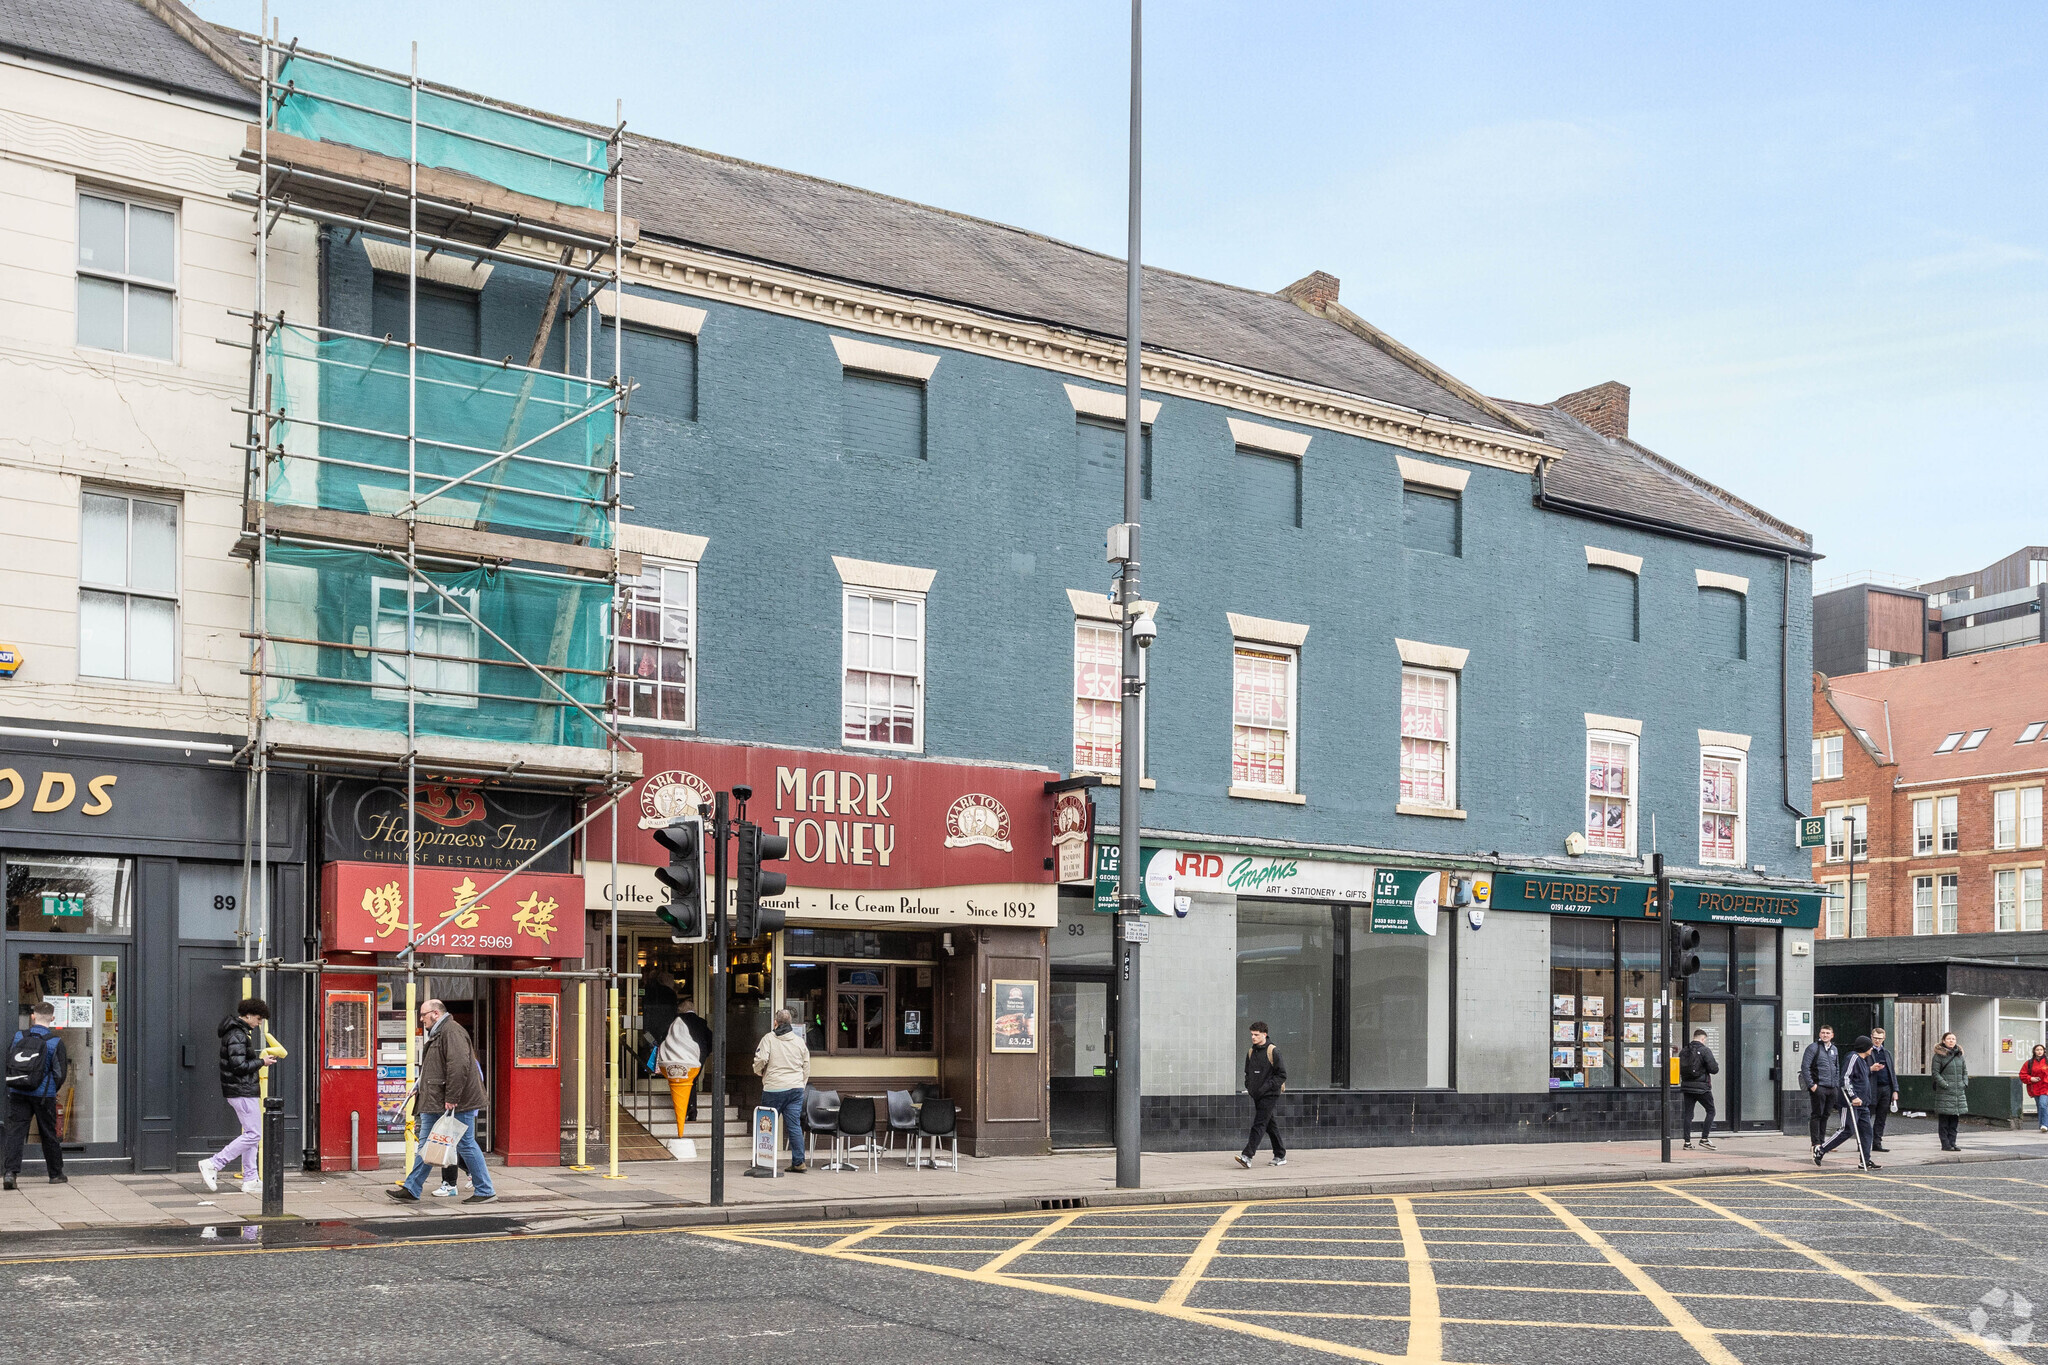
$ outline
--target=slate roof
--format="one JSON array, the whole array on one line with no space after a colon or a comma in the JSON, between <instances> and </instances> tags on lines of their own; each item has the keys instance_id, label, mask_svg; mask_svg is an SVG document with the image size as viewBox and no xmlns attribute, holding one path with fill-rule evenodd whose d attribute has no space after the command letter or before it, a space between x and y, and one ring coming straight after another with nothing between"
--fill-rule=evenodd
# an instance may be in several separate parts
<instances>
[{"instance_id":1,"label":"slate roof","mask_svg":"<svg viewBox=\"0 0 2048 1365\"><path fill-rule=\"evenodd\" d=\"M1811 537L1695 475L1631 439L1605 437L1558 407L1495 399L1500 405L1536 425L1541 438L1564 449L1567 457L1551 465L1545 476L1546 492L1554 498L1712 533L1811 557Z\"/></svg>"},{"instance_id":2,"label":"slate roof","mask_svg":"<svg viewBox=\"0 0 2048 1365\"><path fill-rule=\"evenodd\" d=\"M134 0L0 0L0 48L66 65L104 73L141 84L253 110L258 106L258 95L234 80L220 65Z\"/></svg>"},{"instance_id":3,"label":"slate roof","mask_svg":"<svg viewBox=\"0 0 2048 1365\"><path fill-rule=\"evenodd\" d=\"M1865 721L1850 718L1888 711L1892 738L1885 760L1896 763L1896 781L1906 784L1961 781L1999 774L2048 771L2048 728L2033 743L2016 743L2029 725L2048 721L2048 644L2033 644L1827 680L1827 694L1836 711L1852 726ZM1946 755L1934 752L1948 734L1988 728L1989 732L1977 748L1964 751L1960 743ZM1871 731L1879 749L1887 748L1882 730Z\"/></svg>"},{"instance_id":4,"label":"slate roof","mask_svg":"<svg viewBox=\"0 0 2048 1365\"><path fill-rule=\"evenodd\" d=\"M643 179L628 204L645 235L842 280L1121 340L1124 334L1126 282L1124 260L1038 234L821 179L641 137L634 139L631 171ZM1199 356L1500 431L1501 421L1342 327L1307 313L1280 296L1147 267L1143 323L1147 347Z\"/></svg>"}]
</instances>

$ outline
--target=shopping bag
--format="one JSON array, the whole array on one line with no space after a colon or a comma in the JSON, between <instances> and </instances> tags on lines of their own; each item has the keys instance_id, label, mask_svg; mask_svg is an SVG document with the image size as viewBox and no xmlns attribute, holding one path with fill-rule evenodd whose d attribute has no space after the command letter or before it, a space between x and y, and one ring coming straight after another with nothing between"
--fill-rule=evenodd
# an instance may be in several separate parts
<instances>
[{"instance_id":1,"label":"shopping bag","mask_svg":"<svg viewBox=\"0 0 2048 1365\"><path fill-rule=\"evenodd\" d=\"M444 1114L434 1125L427 1139L422 1145L420 1151L421 1161L430 1166L445 1166L453 1164L455 1153L466 1132L466 1126L454 1114Z\"/></svg>"}]
</instances>

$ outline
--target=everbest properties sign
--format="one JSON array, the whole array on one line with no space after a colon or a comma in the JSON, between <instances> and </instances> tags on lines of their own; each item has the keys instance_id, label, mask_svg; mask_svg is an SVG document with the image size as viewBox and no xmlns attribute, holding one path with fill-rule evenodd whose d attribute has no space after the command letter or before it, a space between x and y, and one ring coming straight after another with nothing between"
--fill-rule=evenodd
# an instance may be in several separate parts
<instances>
[{"instance_id":1,"label":"everbest properties sign","mask_svg":"<svg viewBox=\"0 0 2048 1365\"><path fill-rule=\"evenodd\" d=\"M1496 874L1492 907L1497 910L1639 919L1654 917L1651 901L1654 884L1648 880L1592 878L1511 873ZM1822 898L1819 894L1748 887L1711 887L1694 884L1673 883L1673 914L1680 921L1726 923L1800 929L1818 928Z\"/></svg>"}]
</instances>

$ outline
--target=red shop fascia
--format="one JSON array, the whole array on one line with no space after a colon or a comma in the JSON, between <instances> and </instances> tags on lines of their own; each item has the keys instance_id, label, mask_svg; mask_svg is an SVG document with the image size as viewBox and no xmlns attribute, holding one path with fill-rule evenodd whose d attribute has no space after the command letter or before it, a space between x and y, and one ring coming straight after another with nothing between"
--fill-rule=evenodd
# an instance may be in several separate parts
<instances>
[{"instance_id":1,"label":"red shop fascia","mask_svg":"<svg viewBox=\"0 0 2048 1365\"><path fill-rule=\"evenodd\" d=\"M353 1148L365 1169L402 1146L405 1034L418 1026L407 1006L404 978L348 970L393 962L415 934L424 934L422 953L468 957L480 968L543 971L581 961L583 880L573 874L570 840L554 843L575 821L574 801L557 794L502 791L469 784L422 783L409 798L402 784L339 780L324 783L319 802L323 857L318 885L323 952L319 1134L322 1169L347 1169ZM449 1002L451 1013L471 1031L491 1096L488 1145L511 1165L556 1165L560 1159L562 1011L559 979L475 979L470 1000ZM538 853L531 868L511 871ZM415 852L408 872L408 840Z\"/></svg>"}]
</instances>

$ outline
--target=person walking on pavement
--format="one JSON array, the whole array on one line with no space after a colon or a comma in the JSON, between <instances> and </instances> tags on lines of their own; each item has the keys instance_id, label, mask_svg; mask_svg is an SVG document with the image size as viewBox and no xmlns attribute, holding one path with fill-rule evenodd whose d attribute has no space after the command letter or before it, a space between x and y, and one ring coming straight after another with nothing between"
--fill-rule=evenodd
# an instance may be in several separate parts
<instances>
[{"instance_id":1,"label":"person walking on pavement","mask_svg":"<svg viewBox=\"0 0 2048 1365\"><path fill-rule=\"evenodd\" d=\"M2027 1094L2034 1100L2039 1130L2048 1134L2048 1046L2035 1043L2030 1058L2021 1067L2019 1076L2026 1088Z\"/></svg>"},{"instance_id":2,"label":"person walking on pavement","mask_svg":"<svg viewBox=\"0 0 2048 1365\"><path fill-rule=\"evenodd\" d=\"M452 1114L465 1128L455 1156L470 1173L473 1189L465 1204L490 1202L496 1192L475 1135L478 1117L488 1098L468 1031L449 1016L442 1001L430 998L420 1006L419 1019L426 1038L420 1057L418 1113L422 1123ZM418 1202L431 1166L418 1154L403 1183L386 1191L399 1202Z\"/></svg>"},{"instance_id":3,"label":"person walking on pavement","mask_svg":"<svg viewBox=\"0 0 2048 1365\"><path fill-rule=\"evenodd\" d=\"M1841 1063L1838 1051L1833 1041L1833 1027L1822 1025L1818 1031L1815 1041L1807 1046L1801 1060L1799 1078L1801 1086L1809 1095L1809 1132L1811 1145L1818 1148L1826 1137L1828 1121L1833 1111L1841 1106Z\"/></svg>"},{"instance_id":4,"label":"person walking on pavement","mask_svg":"<svg viewBox=\"0 0 2048 1365\"><path fill-rule=\"evenodd\" d=\"M37 1127L49 1182L66 1184L56 1099L68 1077L69 1059L55 1019L55 1007L47 1000L39 1000L30 1007L30 1026L13 1034L6 1060L7 1109L4 1132L4 1161L0 1161L0 1188L15 1190L23 1159L28 1126L32 1119Z\"/></svg>"},{"instance_id":5,"label":"person walking on pavement","mask_svg":"<svg viewBox=\"0 0 2048 1365\"><path fill-rule=\"evenodd\" d=\"M1879 1027L1871 1029L1872 1049L1869 1057L1873 1092L1872 1121L1872 1152L1887 1152L1891 1150L1883 1144L1888 1115L1894 1103L1898 1085L1894 1060L1885 1045L1887 1031Z\"/></svg>"},{"instance_id":6,"label":"person walking on pavement","mask_svg":"<svg viewBox=\"0 0 2048 1365\"><path fill-rule=\"evenodd\" d=\"M1937 1115L1941 1150L1952 1152L1960 1150L1957 1139L1960 1117L1968 1111L1968 1068L1956 1035L1951 1032L1944 1034L1934 1051L1930 1068L1935 1095L1933 1107Z\"/></svg>"},{"instance_id":7,"label":"person walking on pavement","mask_svg":"<svg viewBox=\"0 0 2048 1365\"><path fill-rule=\"evenodd\" d=\"M679 1020L687 1029L699 1056L699 1072L690 1085L687 1098L688 1110L686 1121L696 1121L700 1083L703 1079L703 1059L709 1056L713 1042L713 1036L710 1027L697 1011L697 1002L693 999L683 1004Z\"/></svg>"},{"instance_id":8,"label":"person walking on pavement","mask_svg":"<svg viewBox=\"0 0 2048 1365\"><path fill-rule=\"evenodd\" d=\"M1273 1166L1284 1166L1287 1160L1285 1144L1275 1116L1276 1107L1285 1089L1287 1071L1276 1046L1270 1042L1266 1023L1259 1021L1250 1025L1250 1045L1244 1061L1244 1088L1254 1104L1254 1116L1245 1147L1235 1160L1248 1170L1263 1138L1270 1138Z\"/></svg>"},{"instance_id":9,"label":"person walking on pavement","mask_svg":"<svg viewBox=\"0 0 2048 1365\"><path fill-rule=\"evenodd\" d=\"M1692 1150L1695 1145L1690 1135L1694 1105L1702 1106L1704 1112L1700 1127L1699 1146L1707 1150L1715 1150L1710 1138L1711 1127L1716 1115L1711 1078L1719 1073L1719 1064L1707 1042L1706 1029L1696 1029L1691 1040L1681 1049L1679 1057L1683 1108L1682 1129L1684 1150Z\"/></svg>"},{"instance_id":10,"label":"person walking on pavement","mask_svg":"<svg viewBox=\"0 0 2048 1365\"><path fill-rule=\"evenodd\" d=\"M266 1025L271 1013L263 999L251 997L239 1001L235 1015L223 1020L216 1030L220 1039L219 1066L221 1088L239 1123L240 1134L212 1156L201 1160L197 1169L208 1190L216 1192L220 1173L237 1157L241 1162L241 1187L244 1194L261 1194L258 1166L261 1137L260 1077L265 1068L274 1065L277 1059L266 1052Z\"/></svg>"},{"instance_id":11,"label":"person walking on pavement","mask_svg":"<svg viewBox=\"0 0 2048 1365\"><path fill-rule=\"evenodd\" d=\"M1881 1169L1871 1157L1873 1090L1870 1062L1872 1038L1860 1035L1854 1042L1852 1055L1843 1069L1843 1091L1849 1121L1826 1143L1815 1147L1813 1160L1819 1167L1827 1154L1854 1134L1859 1144L1863 1167L1868 1170Z\"/></svg>"},{"instance_id":12,"label":"person walking on pavement","mask_svg":"<svg viewBox=\"0 0 2048 1365\"><path fill-rule=\"evenodd\" d=\"M773 1029L762 1037L753 1060L753 1069L761 1079L763 1089L761 1104L781 1112L792 1159L788 1173L803 1173L806 1169L802 1125L803 1094L810 1075L810 1052L802 1034L793 1028L793 1016L788 1009L780 1009L775 1012Z\"/></svg>"}]
</instances>

